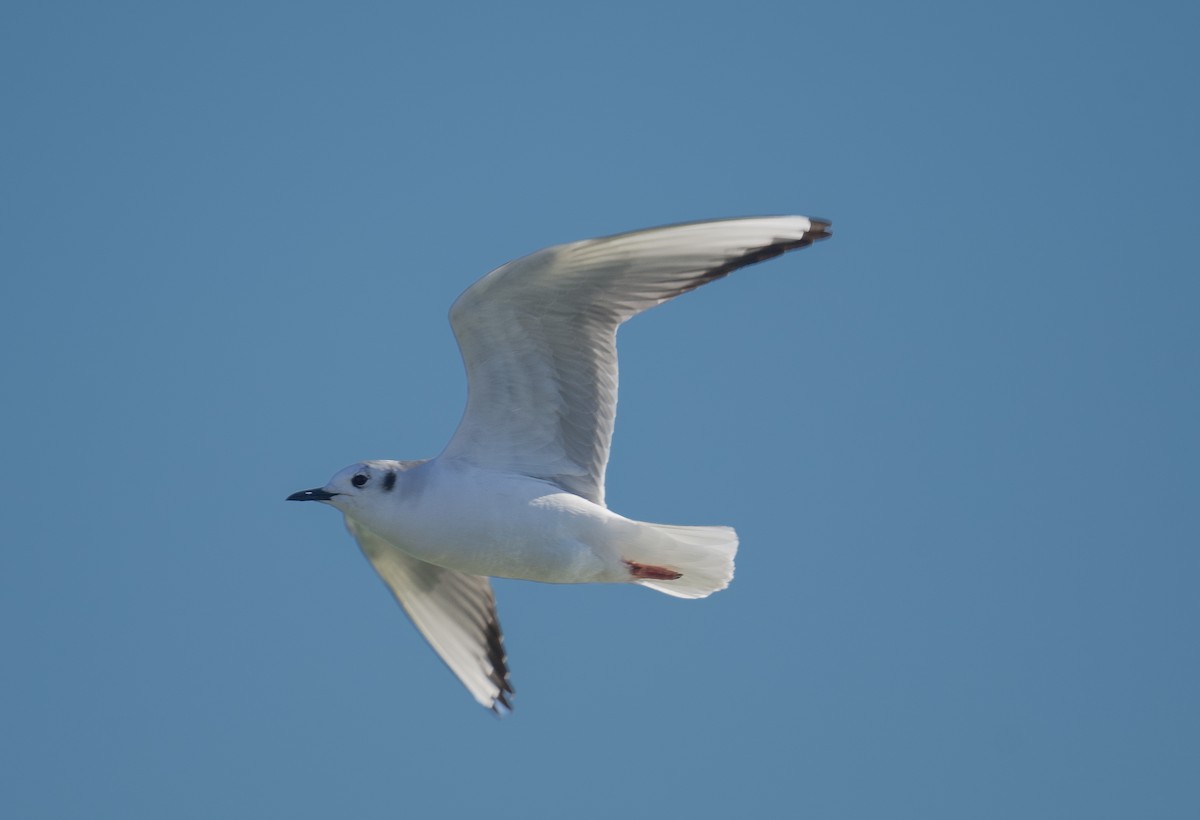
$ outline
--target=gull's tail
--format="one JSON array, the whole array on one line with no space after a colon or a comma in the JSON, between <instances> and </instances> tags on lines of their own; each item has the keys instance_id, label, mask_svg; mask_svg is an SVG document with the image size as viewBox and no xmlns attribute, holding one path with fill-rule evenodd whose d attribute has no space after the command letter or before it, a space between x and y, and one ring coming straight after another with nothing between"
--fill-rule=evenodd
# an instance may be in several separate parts
<instances>
[{"instance_id":1,"label":"gull's tail","mask_svg":"<svg viewBox=\"0 0 1200 820\"><path fill-rule=\"evenodd\" d=\"M727 587L734 575L734 558L738 545L738 536L733 528L722 526L675 526L639 522L640 536L630 545L624 559L634 582L669 595L682 598L702 598Z\"/></svg>"}]
</instances>

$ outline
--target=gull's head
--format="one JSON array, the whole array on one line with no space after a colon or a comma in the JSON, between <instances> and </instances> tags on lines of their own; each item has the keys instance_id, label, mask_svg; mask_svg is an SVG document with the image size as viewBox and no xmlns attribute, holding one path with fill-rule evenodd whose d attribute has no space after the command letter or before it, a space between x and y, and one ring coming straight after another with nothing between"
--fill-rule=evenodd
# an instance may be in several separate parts
<instances>
[{"instance_id":1,"label":"gull's head","mask_svg":"<svg viewBox=\"0 0 1200 820\"><path fill-rule=\"evenodd\" d=\"M301 501L318 501L325 502L345 512L384 495L390 494L395 487L397 476L402 468L398 462L378 461L365 461L348 466L333 476L325 486L293 493L286 500Z\"/></svg>"}]
</instances>

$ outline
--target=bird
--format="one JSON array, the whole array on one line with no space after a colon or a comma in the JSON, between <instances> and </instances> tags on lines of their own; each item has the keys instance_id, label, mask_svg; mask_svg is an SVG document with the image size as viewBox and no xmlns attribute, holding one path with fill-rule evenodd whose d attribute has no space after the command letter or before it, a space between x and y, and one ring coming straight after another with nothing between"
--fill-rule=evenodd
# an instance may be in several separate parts
<instances>
[{"instance_id":1,"label":"bird","mask_svg":"<svg viewBox=\"0 0 1200 820\"><path fill-rule=\"evenodd\" d=\"M469 391L464 415L441 455L425 460L364 460L338 471L324 486L291 494L286 500L321 502L342 511L347 529L418 630L479 704L501 716L511 712L514 691L490 578L503 577L554 583L634 583L677 598L700 599L729 586L739 539L732 527L663 525L628 519L605 505L605 473L615 420L618 380L617 329L631 317L745 267L830 237L830 221L802 216L732 218L677 224L552 246L502 265L475 282L455 300L448 315L465 365Z\"/></svg>"}]
</instances>

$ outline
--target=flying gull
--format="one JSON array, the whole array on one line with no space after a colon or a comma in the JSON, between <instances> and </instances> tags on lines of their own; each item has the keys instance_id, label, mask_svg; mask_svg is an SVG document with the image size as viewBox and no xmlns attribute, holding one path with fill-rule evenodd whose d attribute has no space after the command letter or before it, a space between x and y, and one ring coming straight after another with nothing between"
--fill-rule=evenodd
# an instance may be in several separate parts
<instances>
[{"instance_id":1,"label":"flying gull","mask_svg":"<svg viewBox=\"0 0 1200 820\"><path fill-rule=\"evenodd\" d=\"M746 266L830 237L829 222L797 215L706 221L644 230L546 248L495 269L467 289L452 306L449 317L468 373L468 400L464 416L445 450L433 460L367 460L342 469L324 487L293 493L288 500L325 502L343 512L349 531L421 633L480 704L502 715L510 710L513 690L489 576L557 583L634 583L680 598L703 598L726 587L732 579L738 539L732 527L663 525L627 519L605 507L605 476L617 400L616 331L630 317Z\"/></svg>"}]
</instances>

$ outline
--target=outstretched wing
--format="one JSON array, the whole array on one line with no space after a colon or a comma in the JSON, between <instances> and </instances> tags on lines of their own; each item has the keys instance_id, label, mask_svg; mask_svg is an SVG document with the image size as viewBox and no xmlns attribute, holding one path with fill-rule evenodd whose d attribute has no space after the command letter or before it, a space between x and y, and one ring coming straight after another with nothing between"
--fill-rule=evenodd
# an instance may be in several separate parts
<instances>
[{"instance_id":1,"label":"outstretched wing","mask_svg":"<svg viewBox=\"0 0 1200 820\"><path fill-rule=\"evenodd\" d=\"M488 578L453 571L411 557L377 535L347 518L346 525L380 576L421 633L479 703L501 715L511 710L512 687L492 590Z\"/></svg>"},{"instance_id":2,"label":"outstretched wing","mask_svg":"<svg viewBox=\"0 0 1200 820\"><path fill-rule=\"evenodd\" d=\"M604 478L615 417L618 375L615 335L620 324L632 316L743 267L829 237L828 222L798 215L698 222L634 232L551 247L509 263L489 273L459 296L449 316L468 372L468 401L463 420L441 457L466 461L475 465L542 478L598 504L604 504Z\"/></svg>"}]
</instances>

